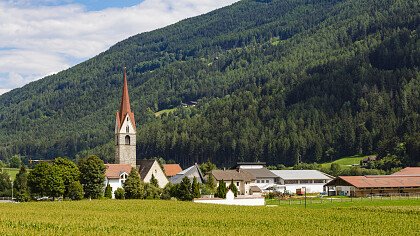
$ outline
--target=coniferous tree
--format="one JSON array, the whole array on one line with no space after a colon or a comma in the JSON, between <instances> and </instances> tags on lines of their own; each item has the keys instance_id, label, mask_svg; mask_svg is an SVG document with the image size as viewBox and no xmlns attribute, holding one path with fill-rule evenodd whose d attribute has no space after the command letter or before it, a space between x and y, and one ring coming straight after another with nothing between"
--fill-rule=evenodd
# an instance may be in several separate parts
<instances>
[{"instance_id":1,"label":"coniferous tree","mask_svg":"<svg viewBox=\"0 0 420 236\"><path fill-rule=\"evenodd\" d=\"M1 168L0 171L0 196L5 197L10 197L11 195L11 187L12 189L10 177L8 173L6 172L1 171Z\"/></svg>"},{"instance_id":2,"label":"coniferous tree","mask_svg":"<svg viewBox=\"0 0 420 236\"><path fill-rule=\"evenodd\" d=\"M233 192L235 197L237 197L238 190L236 185L235 185L233 180L232 180L229 186L229 189Z\"/></svg>"},{"instance_id":3,"label":"coniferous tree","mask_svg":"<svg viewBox=\"0 0 420 236\"><path fill-rule=\"evenodd\" d=\"M158 180L157 180L153 174L152 175L150 180L150 184L158 188L159 188Z\"/></svg>"},{"instance_id":4,"label":"coniferous tree","mask_svg":"<svg viewBox=\"0 0 420 236\"><path fill-rule=\"evenodd\" d=\"M26 169L25 166L22 165L18 173L15 178L13 188L14 186L15 192L16 200L20 202L25 202L30 200L30 199L27 182L28 174Z\"/></svg>"},{"instance_id":5,"label":"coniferous tree","mask_svg":"<svg viewBox=\"0 0 420 236\"><path fill-rule=\"evenodd\" d=\"M125 192L123 188L117 188L114 192L115 199L125 199Z\"/></svg>"},{"instance_id":6,"label":"coniferous tree","mask_svg":"<svg viewBox=\"0 0 420 236\"><path fill-rule=\"evenodd\" d=\"M126 181L125 182L123 187L125 192L125 198L128 199L140 199L144 198L145 194L144 185L140 178L140 177L136 169L137 168L132 168L130 173Z\"/></svg>"},{"instance_id":7,"label":"coniferous tree","mask_svg":"<svg viewBox=\"0 0 420 236\"><path fill-rule=\"evenodd\" d=\"M222 198L226 198L227 189L226 186L226 182L225 184L224 180L220 180L222 181L219 181L219 186L217 188L215 195L215 197Z\"/></svg>"},{"instance_id":8,"label":"coniferous tree","mask_svg":"<svg viewBox=\"0 0 420 236\"><path fill-rule=\"evenodd\" d=\"M185 176L180 184L178 191L179 196L178 196L180 200L187 201L189 201L193 199L193 196L191 187L191 183L188 177L186 176Z\"/></svg>"},{"instance_id":9,"label":"coniferous tree","mask_svg":"<svg viewBox=\"0 0 420 236\"><path fill-rule=\"evenodd\" d=\"M192 197L195 198L199 198L201 197L200 188L200 184L198 182L196 177L194 176L192 184Z\"/></svg>"},{"instance_id":10,"label":"coniferous tree","mask_svg":"<svg viewBox=\"0 0 420 236\"><path fill-rule=\"evenodd\" d=\"M104 197L107 198L111 199L112 197L112 188L109 183L108 185L107 183L107 185L104 192Z\"/></svg>"}]
</instances>

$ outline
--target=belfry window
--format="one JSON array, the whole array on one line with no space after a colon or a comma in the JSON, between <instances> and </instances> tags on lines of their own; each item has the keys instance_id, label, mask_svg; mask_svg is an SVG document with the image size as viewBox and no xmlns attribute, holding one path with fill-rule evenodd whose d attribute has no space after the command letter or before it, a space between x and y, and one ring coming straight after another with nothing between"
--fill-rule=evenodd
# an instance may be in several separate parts
<instances>
[{"instance_id":1,"label":"belfry window","mask_svg":"<svg viewBox=\"0 0 420 236\"><path fill-rule=\"evenodd\" d=\"M130 145L130 137L128 134L125 138L125 145Z\"/></svg>"},{"instance_id":2,"label":"belfry window","mask_svg":"<svg viewBox=\"0 0 420 236\"><path fill-rule=\"evenodd\" d=\"M129 126L127 125L126 129L126 133L129 133Z\"/></svg>"}]
</instances>

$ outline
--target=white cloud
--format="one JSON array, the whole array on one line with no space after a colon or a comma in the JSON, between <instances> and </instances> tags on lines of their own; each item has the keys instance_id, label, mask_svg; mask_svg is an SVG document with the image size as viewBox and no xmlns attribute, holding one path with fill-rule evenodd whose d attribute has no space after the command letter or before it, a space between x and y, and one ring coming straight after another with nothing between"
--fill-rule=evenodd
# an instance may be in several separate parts
<instances>
[{"instance_id":1,"label":"white cloud","mask_svg":"<svg viewBox=\"0 0 420 236\"><path fill-rule=\"evenodd\" d=\"M27 83L45 76L68 68L73 65L96 55L118 42L135 34L159 28L176 22L183 19L205 13L218 8L237 2L239 0L146 0L135 6L124 8L110 8L99 11L87 11L82 5L70 4L55 6L32 6L25 0L11 0L4 2L0 2L0 94L7 90L22 86ZM37 2L52 2L55 0L41 0Z\"/></svg>"}]
</instances>

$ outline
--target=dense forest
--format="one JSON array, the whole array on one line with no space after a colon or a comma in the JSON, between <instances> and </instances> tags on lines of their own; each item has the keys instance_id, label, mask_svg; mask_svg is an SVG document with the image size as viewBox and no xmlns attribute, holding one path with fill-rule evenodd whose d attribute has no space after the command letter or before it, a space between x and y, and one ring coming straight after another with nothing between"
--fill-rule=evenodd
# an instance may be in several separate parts
<instances>
[{"instance_id":1,"label":"dense forest","mask_svg":"<svg viewBox=\"0 0 420 236\"><path fill-rule=\"evenodd\" d=\"M122 86L122 67L127 66L132 106L138 127L137 150L139 158L161 157L178 162L185 166L195 162L210 160L220 166L229 166L238 161L265 161L271 165L282 164L291 165L302 162L318 162L329 161L344 155L379 153L384 156L392 154L402 146L404 150L398 154L408 166L420 163L420 40L420 2L413 0L400 1L390 0L363 1L358 0L244 0L230 6L157 30L128 38L88 61L0 96L0 159L6 159L15 154L34 159L51 159L61 155L73 158L89 154L97 154L106 162L112 162L114 157L113 137L115 112L118 108ZM196 107L180 107L181 102L199 101ZM176 107L174 111L155 117L155 112Z\"/></svg>"}]
</instances>

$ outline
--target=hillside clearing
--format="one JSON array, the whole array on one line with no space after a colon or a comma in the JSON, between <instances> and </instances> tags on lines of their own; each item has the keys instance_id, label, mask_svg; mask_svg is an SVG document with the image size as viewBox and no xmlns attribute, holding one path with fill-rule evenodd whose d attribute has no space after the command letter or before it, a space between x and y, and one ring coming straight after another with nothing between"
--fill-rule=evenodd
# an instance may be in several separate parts
<instances>
[{"instance_id":1,"label":"hillside clearing","mask_svg":"<svg viewBox=\"0 0 420 236\"><path fill-rule=\"evenodd\" d=\"M330 168L331 164L334 163L338 164L343 168L348 168L352 166L353 165L360 165L360 161L367 157L368 156L362 156L354 155L356 156L344 157L339 159L332 162L324 163L320 165L325 168Z\"/></svg>"}]
</instances>

